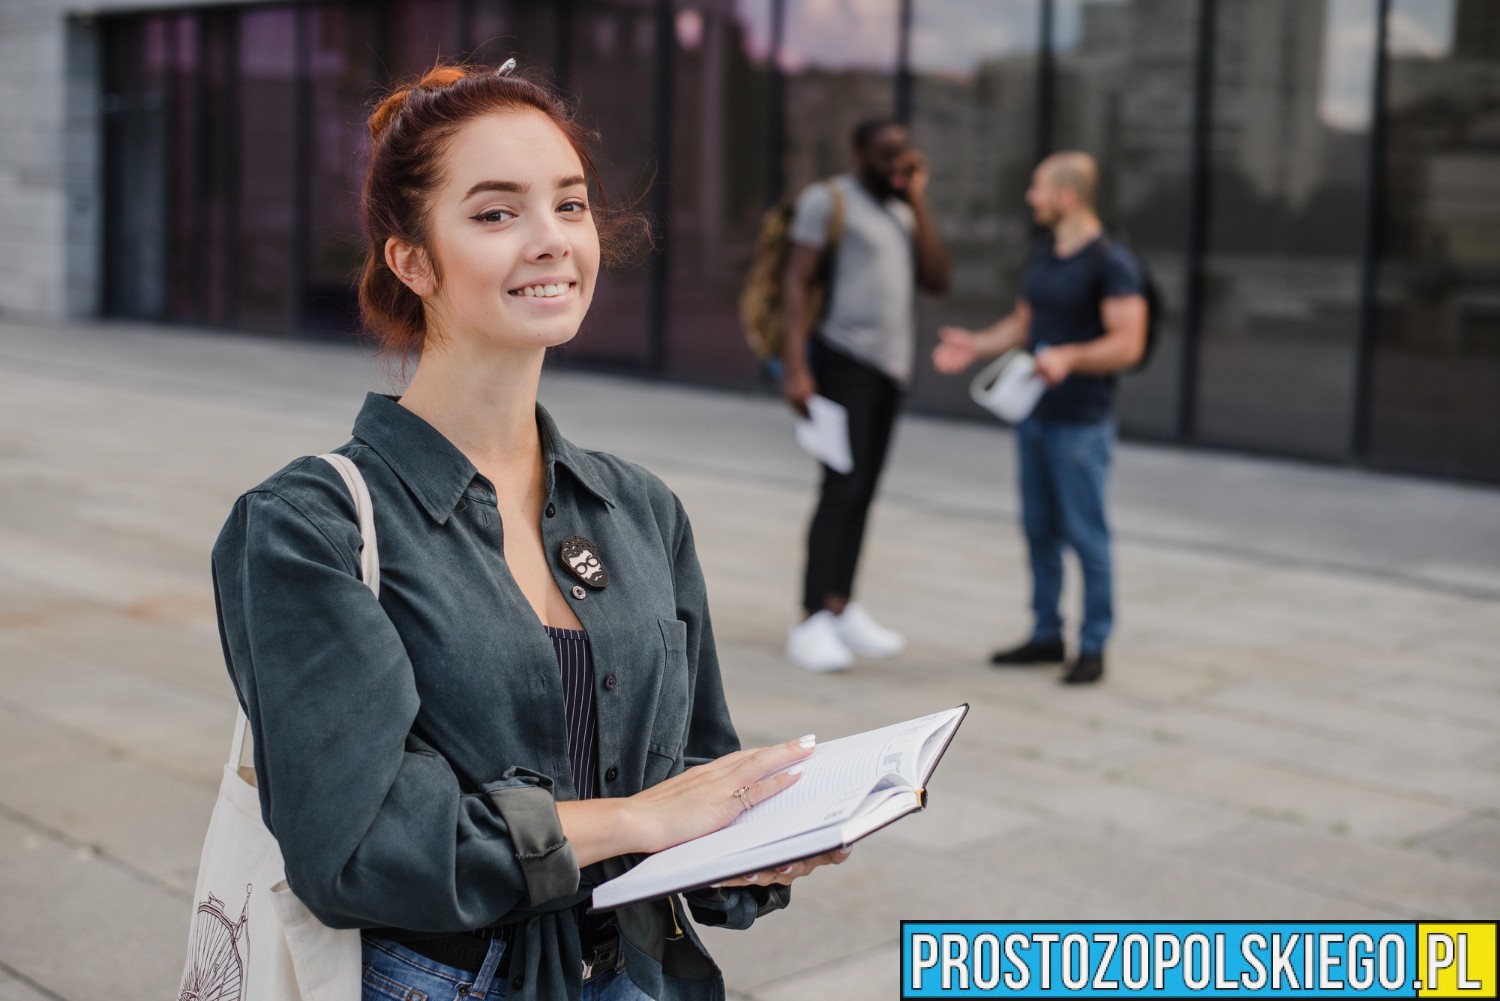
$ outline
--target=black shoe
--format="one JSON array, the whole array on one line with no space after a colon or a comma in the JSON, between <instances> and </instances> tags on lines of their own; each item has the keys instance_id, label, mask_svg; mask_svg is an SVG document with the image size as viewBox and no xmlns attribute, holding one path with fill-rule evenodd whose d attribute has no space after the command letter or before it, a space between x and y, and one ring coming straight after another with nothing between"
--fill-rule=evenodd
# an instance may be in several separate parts
<instances>
[{"instance_id":1,"label":"black shoe","mask_svg":"<svg viewBox=\"0 0 1500 1001\"><path fill-rule=\"evenodd\" d=\"M1065 658L1065 648L1061 639L1048 642L1037 642L1031 639L1018 647L997 651L990 657L990 664L996 666L1018 666L1055 663L1061 663Z\"/></svg>"},{"instance_id":2,"label":"black shoe","mask_svg":"<svg viewBox=\"0 0 1500 1001\"><path fill-rule=\"evenodd\" d=\"M1080 653L1074 661L1069 664L1061 680L1063 684L1073 685L1094 683L1100 680L1104 672L1104 662L1102 653Z\"/></svg>"}]
</instances>

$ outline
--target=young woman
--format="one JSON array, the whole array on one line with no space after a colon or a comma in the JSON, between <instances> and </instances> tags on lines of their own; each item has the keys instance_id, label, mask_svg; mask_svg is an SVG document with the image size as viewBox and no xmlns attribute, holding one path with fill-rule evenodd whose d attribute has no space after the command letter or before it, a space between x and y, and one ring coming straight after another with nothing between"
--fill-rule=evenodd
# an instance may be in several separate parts
<instances>
[{"instance_id":1,"label":"young woman","mask_svg":"<svg viewBox=\"0 0 1500 1001\"><path fill-rule=\"evenodd\" d=\"M705 594L688 521L677 498L653 475L619 458L573 446L535 400L545 350L573 338L591 302L601 258L597 179L583 129L550 91L520 76L443 67L387 97L370 118L373 145L363 204L370 255L360 284L364 319L390 352L420 357L400 399L369 395L341 452L357 464L373 495L382 570L378 600L358 579L360 537L351 499L334 469L315 458L298 459L238 500L212 554L225 658L253 730L263 812L281 847L291 890L327 925L364 929L365 997L722 998L723 983L676 898L589 916L589 890L646 854L715 830L796 780L794 763L811 753L812 738L741 752L724 700ZM741 928L788 901L787 885L832 855L685 896L698 922Z\"/></svg>"}]
</instances>

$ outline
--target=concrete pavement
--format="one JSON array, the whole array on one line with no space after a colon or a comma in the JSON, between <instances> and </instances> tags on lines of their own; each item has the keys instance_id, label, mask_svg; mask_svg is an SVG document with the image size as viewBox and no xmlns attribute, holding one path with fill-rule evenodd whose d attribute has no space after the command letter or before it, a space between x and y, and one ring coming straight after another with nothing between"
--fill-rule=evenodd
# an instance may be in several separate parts
<instances>
[{"instance_id":1,"label":"concrete pavement","mask_svg":"<svg viewBox=\"0 0 1500 1001\"><path fill-rule=\"evenodd\" d=\"M1026 590L1008 434L996 425L909 418L901 427L860 580L869 607L910 637L905 655L839 676L805 676L779 657L790 620L815 469L789 442L789 420L772 400L552 370L542 395L571 439L645 463L677 489L694 521L734 714L747 743L814 731L827 738L968 700L974 709L932 786L931 809L861 844L850 863L799 886L796 905L746 933L708 933L737 1001L896 997L899 918L1490 918L1500 905L1500 490L1170 448L1122 446L1114 479L1120 620L1106 684L1083 692L1058 687L1051 670L996 672L981 665L986 650L1024 635ZM167 998L180 975L193 874L234 712L214 627L206 554L233 496L291 458L343 442L364 389L388 387L387 373L353 348L117 325L35 326L0 321L0 999Z\"/></svg>"}]
</instances>

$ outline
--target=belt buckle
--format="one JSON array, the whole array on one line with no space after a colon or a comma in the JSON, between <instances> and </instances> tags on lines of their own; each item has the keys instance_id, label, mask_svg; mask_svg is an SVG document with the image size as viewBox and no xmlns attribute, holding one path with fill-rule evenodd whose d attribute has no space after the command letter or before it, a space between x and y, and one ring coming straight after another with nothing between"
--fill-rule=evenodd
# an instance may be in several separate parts
<instances>
[{"instance_id":1,"label":"belt buckle","mask_svg":"<svg viewBox=\"0 0 1500 1001\"><path fill-rule=\"evenodd\" d=\"M582 979L585 983L591 980L594 976L612 971L618 968L618 962L622 955L619 946L619 940L617 936L607 943L594 947L589 958L582 960Z\"/></svg>"}]
</instances>

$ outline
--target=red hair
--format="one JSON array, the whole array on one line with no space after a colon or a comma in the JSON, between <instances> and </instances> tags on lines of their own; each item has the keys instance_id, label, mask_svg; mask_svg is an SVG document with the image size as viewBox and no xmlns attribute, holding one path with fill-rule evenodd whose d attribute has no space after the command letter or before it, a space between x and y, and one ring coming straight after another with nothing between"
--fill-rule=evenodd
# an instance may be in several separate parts
<instances>
[{"instance_id":1,"label":"red hair","mask_svg":"<svg viewBox=\"0 0 1500 1001\"><path fill-rule=\"evenodd\" d=\"M367 328L377 337L381 351L400 356L422 348L427 335L423 301L392 272L385 261L385 243L393 236L415 247L428 249L427 212L430 199L442 180L441 165L448 142L467 123L486 114L529 109L540 112L556 125L576 152L595 195L594 209L604 263L612 265L623 261L646 229L644 217L632 212L611 213L590 151L599 137L577 120L574 110L551 89L515 72L502 76L487 68L440 64L413 83L397 87L378 104L368 121L373 144L361 202L367 254L359 284L360 311Z\"/></svg>"}]
</instances>

